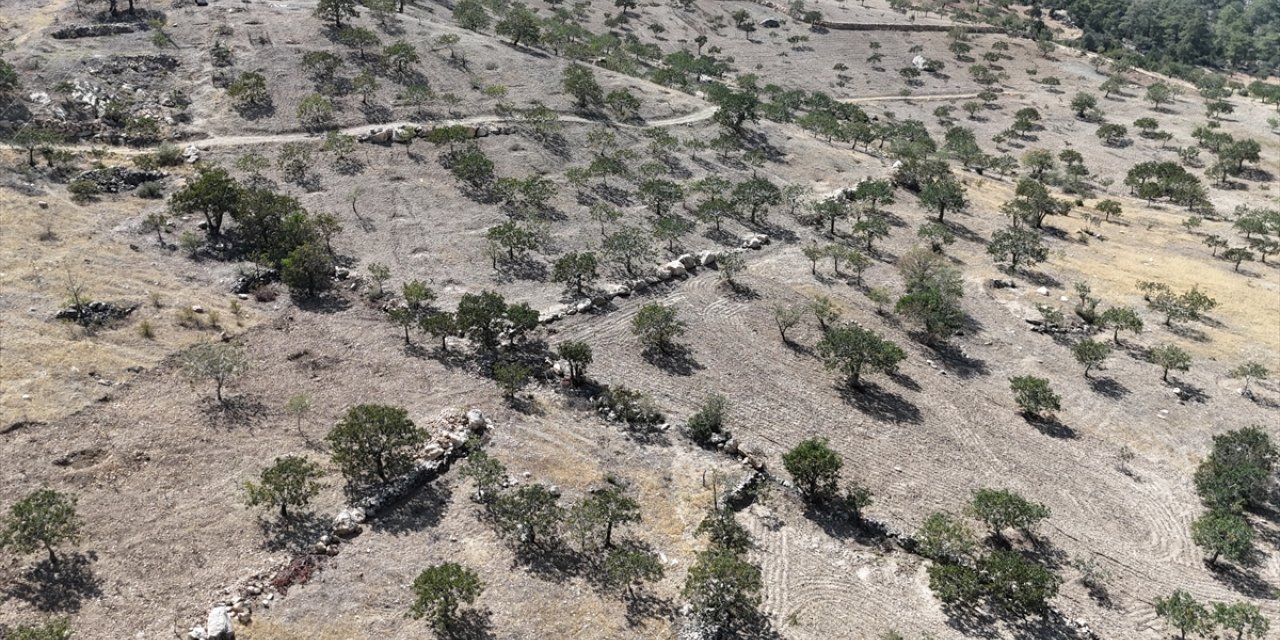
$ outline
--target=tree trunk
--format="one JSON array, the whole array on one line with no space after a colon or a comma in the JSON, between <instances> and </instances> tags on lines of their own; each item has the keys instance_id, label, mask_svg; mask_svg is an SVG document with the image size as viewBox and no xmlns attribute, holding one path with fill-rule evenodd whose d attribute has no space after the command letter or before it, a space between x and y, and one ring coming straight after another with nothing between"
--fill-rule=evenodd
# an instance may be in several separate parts
<instances>
[{"instance_id":1,"label":"tree trunk","mask_svg":"<svg viewBox=\"0 0 1280 640\"><path fill-rule=\"evenodd\" d=\"M49 543L45 542L44 545L48 554L50 562L55 567L59 565L59 561L53 548Z\"/></svg>"}]
</instances>

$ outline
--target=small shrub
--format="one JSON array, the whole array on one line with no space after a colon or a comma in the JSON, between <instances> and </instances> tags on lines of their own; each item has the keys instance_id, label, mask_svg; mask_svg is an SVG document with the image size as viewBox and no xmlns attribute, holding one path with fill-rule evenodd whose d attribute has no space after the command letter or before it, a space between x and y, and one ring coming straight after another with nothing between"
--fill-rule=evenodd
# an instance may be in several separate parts
<instances>
[{"instance_id":1,"label":"small shrub","mask_svg":"<svg viewBox=\"0 0 1280 640\"><path fill-rule=\"evenodd\" d=\"M270 302L275 300L278 296L278 291L269 285L265 285L256 288L252 291L252 295L255 300L259 302Z\"/></svg>"},{"instance_id":2,"label":"small shrub","mask_svg":"<svg viewBox=\"0 0 1280 640\"><path fill-rule=\"evenodd\" d=\"M149 340L154 338L155 334L154 328L149 320L143 320L138 326L138 332L141 337Z\"/></svg>"},{"instance_id":3,"label":"small shrub","mask_svg":"<svg viewBox=\"0 0 1280 640\"><path fill-rule=\"evenodd\" d=\"M139 197L146 199L159 199L163 197L164 193L162 185L157 181L150 181L140 184L134 193Z\"/></svg>"},{"instance_id":4,"label":"small shrub","mask_svg":"<svg viewBox=\"0 0 1280 640\"><path fill-rule=\"evenodd\" d=\"M656 424L662 420L662 415L653 400L644 393L621 386L609 388L601 398L602 406L614 415L614 419L631 424Z\"/></svg>"},{"instance_id":5,"label":"small shrub","mask_svg":"<svg viewBox=\"0 0 1280 640\"><path fill-rule=\"evenodd\" d=\"M97 199L97 197L101 192L100 188L94 181L84 179L74 181L68 185L68 192L72 195L72 200L78 204L83 204Z\"/></svg>"},{"instance_id":6,"label":"small shrub","mask_svg":"<svg viewBox=\"0 0 1280 640\"><path fill-rule=\"evenodd\" d=\"M706 446L712 444L714 436L724 433L724 421L729 408L729 403L722 395L714 394L704 401L700 409L689 420L686 426L689 437L701 446Z\"/></svg>"},{"instance_id":7,"label":"small shrub","mask_svg":"<svg viewBox=\"0 0 1280 640\"><path fill-rule=\"evenodd\" d=\"M164 167L169 167L183 164L184 158L181 150L175 145L171 143L163 143L156 148L155 153L155 158L158 165Z\"/></svg>"}]
</instances>

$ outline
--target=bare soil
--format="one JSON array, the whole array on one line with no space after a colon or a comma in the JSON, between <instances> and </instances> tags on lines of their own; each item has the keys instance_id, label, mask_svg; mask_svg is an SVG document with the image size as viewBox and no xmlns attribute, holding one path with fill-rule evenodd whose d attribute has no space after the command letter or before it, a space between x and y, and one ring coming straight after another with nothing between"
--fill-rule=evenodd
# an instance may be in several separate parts
<instances>
[{"instance_id":1,"label":"bare soil","mask_svg":"<svg viewBox=\"0 0 1280 640\"><path fill-rule=\"evenodd\" d=\"M406 618L410 582L427 564L448 559L474 566L489 587L478 603L481 629L502 638L676 638L684 572L703 543L693 535L717 478L732 484L743 472L729 457L695 448L675 428L644 439L603 421L579 399L546 382L509 405L473 359L437 353L427 338L409 346L366 296L368 264L388 264L393 282L428 279L447 309L464 293L489 289L541 309L573 299L547 275L556 254L599 246L599 229L562 174L589 160L588 123L564 118L565 153L519 135L480 139L501 175L545 174L560 183L548 246L525 262L494 270L484 252L484 230L505 218L495 206L463 197L429 145L359 148L363 173L342 175L320 154L317 189L309 192L270 175L309 208L343 218L335 248L355 274L322 303L240 300L226 292L238 265L187 259L139 231L141 218L164 202L112 195L86 207L69 202L58 184L35 196L0 188L0 506L43 484L76 492L88 532L64 578L42 583L36 558L5 556L0 567L0 625L70 614L81 638L170 637L195 625L224 589L289 559L345 502L336 475L303 524L281 536L244 505L239 487L278 455L301 454L324 460L323 436L350 404L399 404L424 425L446 407L480 407L496 424L489 450L523 481L555 484L572 500L611 472L630 481L645 519L626 533L665 555L667 574L639 609L596 588L590 575L566 560L517 558L478 517L470 486L452 471L350 542L313 581L259 609L240 635L251 639L424 637L426 626ZM1226 220L1207 220L1194 234L1180 227L1186 211L1131 199L1121 182L1128 167L1147 159L1171 159L1205 116L1193 90L1159 114L1138 97L1153 78L1134 72L1124 94L1102 102L1107 119L1124 124L1150 114L1176 137L1167 150L1140 137L1124 148L1105 148L1067 105L1077 90L1096 92L1103 78L1085 58L1063 48L1044 59L1029 41L975 35L975 52L1008 39L1003 96L979 121L952 114L989 152L1076 148L1096 175L1115 179L1096 194L1123 202L1125 217L1084 236L1081 209L1047 221L1051 258L1028 273L1005 274L985 255L985 238L1006 223L998 206L1011 197L1014 179L960 172L973 205L947 219L959 238L946 254L964 272L968 327L943 351L920 345L900 319L878 313L861 289L823 264L814 276L800 249L811 241L832 241L776 209L761 227L728 221L721 235L699 228L675 252L735 246L743 232L767 232L772 244L747 254L746 294L725 288L714 269L613 302L607 312L577 315L539 331L545 346L580 338L595 349L592 378L643 390L679 425L710 392L730 398L732 432L782 477L780 455L806 437L823 436L845 459L845 475L874 489L869 515L909 532L935 510L959 511L977 487L1009 488L1052 508L1038 545L1018 544L1067 580L1054 605L1108 639L1167 636L1150 603L1177 587L1210 601L1250 600L1279 625L1280 526L1258 518L1266 561L1248 575L1209 571L1189 534L1200 509L1190 476L1214 434L1253 423L1276 432L1280 387L1256 382L1258 401L1246 399L1226 372L1246 359L1280 370L1280 277L1275 264L1247 263L1238 274L1200 243L1211 232L1240 242ZM737 517L755 533L772 630L785 638L872 638L891 628L911 637L1071 637L1031 622L969 626L946 615L928 590L924 561L805 512L794 494L781 487ZM192 97L192 121L177 132L213 141L203 159L228 164L239 154L299 140L295 104L313 89L298 68L302 50L334 49L305 1L244 6L218 0L168 11L182 71L152 80L146 91L184 87ZM738 72L860 103L874 117L918 118L940 139L945 130L931 113L979 91L940 33L812 33L796 22L744 36L731 22L711 43L733 56ZM423 75L461 101L421 117L394 100L394 82L384 82L375 119L350 95L338 121L344 127L374 126L371 120L429 121L488 115L497 103L472 87L501 83L514 104L539 99L568 117L573 109L559 88L560 57L456 29L442 4L408 8L399 35L420 46ZM1071 358L1067 341L1029 331L1035 303L1059 304L1069 315L1072 283L1087 280L1104 303L1145 309L1134 282L1155 277L1180 290L1198 285L1221 303L1205 321L1170 330L1144 309L1147 331L1124 342L1090 379ZM810 320L780 341L769 308L830 295L845 316L900 343L910 356L893 376L873 376L859 392L843 389L812 353L820 332ZM70 42L32 36L76 20L69 2L29 2L10 30L26 83L47 90L92 55L155 52L144 33ZM813 138L793 125L753 124L778 153L759 173L823 193L889 174L891 160ZM177 348L224 331L250 354L251 371L231 386L229 408L218 408L167 359ZM261 68L270 80L277 111L253 121L239 117L209 83L208 46L221 23L232 26L237 68ZM709 140L718 134L704 100L599 70L605 88L627 86L644 95L643 118L659 122L679 138ZM745 8L762 18L773 13L757 4L730 2L641 8L625 28L672 51L693 40L710 14ZM673 304L688 323L686 357L662 363L646 357L628 330L632 315L649 300ZM145 303L128 321L90 334L53 321L69 274L97 298ZM878 246L864 286L901 289L892 261L916 244L915 229L932 216L899 190L891 238ZM1048 377L1064 399L1056 424L1031 424L1016 413L1007 378L1028 373ZM1210 193L1219 212L1272 202L1280 140L1264 137L1262 175ZM677 156L680 179L749 176L752 167L707 151ZM1164 384L1144 349L1169 341L1194 355L1193 368ZM1045 129L1003 150L990 141L1023 105L1039 109ZM1234 97L1235 112L1220 125L1237 136L1262 137L1268 106ZM1089 597L1070 561L1092 557L1112 575L1109 603ZM948 67L909 89L895 70L910 63L913 44ZM874 3L821 5L834 20L909 20ZM426 44L442 33L458 33L475 81ZM178 327L176 310L197 304L220 313L221 329ZM301 392L317 405L298 425L282 406ZM882 42L883 73L865 65L872 39ZM613 7L598 7L584 24L597 31ZM648 214L631 201L623 221L640 225ZM621 139L643 152L634 128L618 127ZM136 333L143 317L157 327L154 341ZM1049 74L1062 80L1054 93L1034 81ZM1016 289L991 289L991 278L1013 278ZM785 42L796 33L810 37L802 52ZM103 162L124 163L126 150L112 150ZM196 228L185 219L168 236ZM843 85L831 67L848 65ZM56 239L40 240L46 219ZM644 25L664 24L656 40ZM673 258L664 247L649 262Z\"/></svg>"}]
</instances>

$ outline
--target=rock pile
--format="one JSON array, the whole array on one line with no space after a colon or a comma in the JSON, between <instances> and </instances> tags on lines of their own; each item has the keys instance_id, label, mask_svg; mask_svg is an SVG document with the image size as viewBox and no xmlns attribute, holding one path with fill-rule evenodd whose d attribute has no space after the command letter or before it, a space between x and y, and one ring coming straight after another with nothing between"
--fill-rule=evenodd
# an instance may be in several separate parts
<instances>
[{"instance_id":1,"label":"rock pile","mask_svg":"<svg viewBox=\"0 0 1280 640\"><path fill-rule=\"evenodd\" d=\"M140 306L136 304L128 306L123 306L108 302L95 301L77 306L73 305L58 311L55 315L55 319L74 321L85 326L105 324L110 321L125 318Z\"/></svg>"},{"instance_id":2,"label":"rock pile","mask_svg":"<svg viewBox=\"0 0 1280 640\"><path fill-rule=\"evenodd\" d=\"M88 180L96 184L103 193L117 193L124 191L131 190L144 183L164 179L168 174L162 171L144 170L121 166L114 166L101 169L90 170L79 175L75 180Z\"/></svg>"},{"instance_id":3,"label":"rock pile","mask_svg":"<svg viewBox=\"0 0 1280 640\"><path fill-rule=\"evenodd\" d=\"M73 39L89 37L97 37L129 33L140 30L146 29L146 25L139 23L105 23L107 24L71 25L54 31L51 36L56 39Z\"/></svg>"},{"instance_id":4,"label":"rock pile","mask_svg":"<svg viewBox=\"0 0 1280 640\"><path fill-rule=\"evenodd\" d=\"M357 136L359 142L376 144L407 143L411 142L414 138L426 137L435 129L419 127L415 125L402 125L404 126L372 129L368 133ZM483 125L481 126L470 127L470 138L483 138L492 135L504 135L515 133L515 127L496 125Z\"/></svg>"},{"instance_id":5,"label":"rock pile","mask_svg":"<svg viewBox=\"0 0 1280 640\"><path fill-rule=\"evenodd\" d=\"M248 294L261 287L279 281L279 272L274 269L263 269L247 274L242 274L236 279L231 288L231 293L239 295Z\"/></svg>"}]
</instances>

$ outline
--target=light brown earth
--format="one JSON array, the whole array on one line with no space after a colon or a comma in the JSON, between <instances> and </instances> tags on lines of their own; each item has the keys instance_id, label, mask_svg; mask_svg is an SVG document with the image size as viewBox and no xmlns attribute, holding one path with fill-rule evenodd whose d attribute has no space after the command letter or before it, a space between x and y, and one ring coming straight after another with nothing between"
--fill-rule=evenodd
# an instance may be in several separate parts
<instances>
[{"instance_id":1,"label":"light brown earth","mask_svg":"<svg viewBox=\"0 0 1280 640\"><path fill-rule=\"evenodd\" d=\"M960 172L973 205L950 219L962 238L946 251L964 274L970 326L946 355L923 346L824 263L815 278L799 250L818 235L776 209L769 219L770 246L747 254L750 296L732 295L711 270L615 303L607 313L571 317L538 336L551 345L568 338L587 340L595 349L594 379L644 390L679 424L713 391L731 399L733 433L782 477L780 454L807 437L824 436L845 459L845 474L876 491L869 515L911 531L933 510L959 511L976 487L1011 488L1053 510L1035 554L1067 580L1054 605L1107 638L1158 638L1168 635L1150 603L1177 587L1211 601L1251 600L1280 627L1278 525L1258 519L1266 560L1245 583L1230 584L1206 568L1188 530L1201 511L1189 478L1213 434L1254 423L1276 433L1280 388L1257 383L1259 402L1244 399L1226 372L1246 359L1280 370L1280 277L1274 264L1247 263L1240 274L1210 256L1200 237L1211 232L1241 242L1226 221L1208 221L1193 235L1179 226L1187 212L1130 199L1120 180L1136 161L1177 156L1140 137L1123 149L1104 148L1067 107L1072 95L1102 82L1089 60L1065 49L1043 59L1030 43L1012 39L1000 109L958 124L973 127L984 150L1019 107L1036 106L1047 126L1021 148L1078 149L1093 172L1115 180L1097 194L1124 202L1125 216L1082 243L1082 210L1050 220L1052 257L1036 270L1052 291L1042 298L1030 276L1016 275L1017 289L990 289L989 279L1010 277L993 266L982 245L1005 222L997 207L1011 196L1013 179ZM43 196L0 191L0 506L43 484L75 492L87 526L85 583L79 591L39 592L30 586L35 557L2 556L0 625L67 613L83 638L166 638L197 623L224 588L288 558L243 504L238 487L278 455L301 453L322 460L322 436L348 406L369 401L402 405L422 424L450 406L480 407L496 424L489 451L523 479L557 485L573 500L609 472L631 480L646 521L627 532L665 555L667 578L649 589L659 608L628 623L626 604L593 588L587 575L543 573L519 561L477 516L470 488L453 470L346 546L315 580L257 611L243 638L424 638L426 626L405 618L412 578L429 563L450 559L473 566L489 586L478 602L498 638L675 638L684 572L703 543L692 534L712 496L704 477L736 481L742 469L723 455L696 449L673 428L662 442L640 442L547 383L532 390L528 412L512 409L476 367L412 348L366 299L360 278L344 283L328 306L244 300L241 321L230 313L233 264L191 261L137 230L142 216L161 203L123 195L75 206L60 185L45 185ZM367 170L352 178L318 162L321 192L280 184L312 210L338 213L346 228L334 243L362 275L373 262L390 266L393 285L414 278L429 279L447 309L464 293L490 289L543 309L568 298L548 278L495 273L483 252L484 234L503 214L462 196L429 145L360 148ZM763 609L785 638L871 638L891 628L911 637L1068 637L1040 627L963 630L946 616L928 590L924 560L813 521L792 494L782 489L737 516L755 534L766 585ZM152 81L189 90L195 119L182 130L207 141L206 161L229 163L239 154L305 138L292 115L310 86L296 67L302 50L329 47L306 2L237 5L217 1L168 11L183 71ZM922 119L939 141L944 131L931 112L979 91L939 34L808 33L792 22L776 32L710 34L742 73L858 103L874 116ZM562 184L550 247L534 263L598 243L599 232L562 178L565 168L586 162L587 123L575 121L557 82L564 60L456 29L441 4L407 9L404 37L424 49L438 33L458 33L480 85L503 84L516 105L538 98L565 115L566 159L519 135L482 139L501 176L543 171ZM1081 279L1107 304L1143 305L1134 282L1155 277L1181 290L1197 284L1221 303L1209 320L1172 333L1144 310L1147 327L1086 381L1063 342L1027 330L1037 302L1059 303ZM853 319L897 341L910 355L896 376L875 376L864 392L844 392L810 352L820 333L810 320L793 332L794 347L779 341L769 307L827 294ZM69 2L27 2L7 33L18 46L8 59L43 61L23 80L45 89L76 74L85 56L154 52L145 34L58 42L39 35L72 18ZM892 161L815 139L794 125L755 125L783 155L760 172L823 193L888 173ZM178 348L220 332L177 327L176 310L198 304L220 312L222 328L248 351L253 369L229 390L237 411L221 412L166 359ZM246 122L209 83L208 44L220 23L233 26L236 57L270 77L277 114ZM628 86L644 95L643 117L685 139L715 137L704 100L598 69L606 88ZM674 304L689 324L685 368L659 368L642 356L627 323L648 300ZM88 336L53 321L69 273L97 298L144 304L128 321ZM753 3L697 3L691 14L666 6L643 6L627 28L650 41L649 22L666 25L657 43L669 52L692 40L709 15L745 8L762 18L771 12ZM1204 111L1193 91L1159 115L1138 97L1152 78L1134 73L1125 97L1102 101L1109 120L1124 123L1151 114L1185 146ZM439 54L424 53L421 68L438 92L459 95L455 108L433 107L430 121L488 116L496 105ZM1023 374L1045 375L1063 397L1062 430L1046 434L1017 416L1006 379ZM898 223L866 275L867 286L902 287L891 262L915 243L915 228L930 217L903 191L889 210ZM1269 107L1239 97L1223 129L1263 142L1263 168L1277 176L1280 141L1264 133ZM1144 348L1174 342L1195 355L1194 368L1163 385ZM926 76L907 96L896 70L909 62L912 44L947 63L948 78ZM1219 211L1274 203L1274 182L1244 181L1245 190L1210 190ZM1093 557L1112 574L1110 608L1089 599L1070 563ZM693 179L712 172L740 178L750 170L706 151L680 158ZM832 3L821 8L842 20L906 20L877 4ZM753 229L729 221L727 237L697 231L682 242L688 251L715 247ZM325 520L343 503L336 474L313 510ZM298 428L281 407L300 392L317 403ZM339 124L354 131L370 127L350 96ZM866 68L872 38L883 43L884 73ZM585 25L598 31L612 6L595 8ZM792 52L786 36L808 34L810 51ZM1033 79L1059 76L1061 93L1048 93ZM1135 454L1128 475L1118 469L1122 446ZM852 80L839 87L831 67L845 63ZM157 328L154 341L136 332L144 317ZM393 105L390 120L423 121ZM976 36L975 51L985 50L998 36ZM633 205L626 220L639 224L647 215ZM265 34L273 45L250 45L247 36ZM393 102L389 80L376 103ZM43 218L57 237L42 242Z\"/></svg>"}]
</instances>

